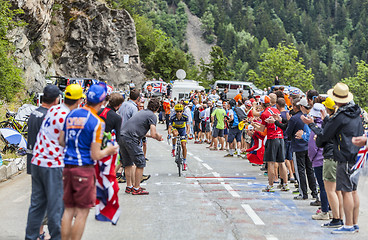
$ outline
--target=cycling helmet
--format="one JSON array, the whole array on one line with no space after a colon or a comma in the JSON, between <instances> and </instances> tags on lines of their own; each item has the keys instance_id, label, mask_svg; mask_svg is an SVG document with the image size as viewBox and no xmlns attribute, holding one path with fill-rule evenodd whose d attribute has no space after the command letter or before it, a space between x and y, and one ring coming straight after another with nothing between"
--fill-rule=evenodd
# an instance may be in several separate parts
<instances>
[{"instance_id":1,"label":"cycling helmet","mask_svg":"<svg viewBox=\"0 0 368 240\"><path fill-rule=\"evenodd\" d=\"M175 111L183 111L184 108L182 104L176 104L174 108Z\"/></svg>"}]
</instances>

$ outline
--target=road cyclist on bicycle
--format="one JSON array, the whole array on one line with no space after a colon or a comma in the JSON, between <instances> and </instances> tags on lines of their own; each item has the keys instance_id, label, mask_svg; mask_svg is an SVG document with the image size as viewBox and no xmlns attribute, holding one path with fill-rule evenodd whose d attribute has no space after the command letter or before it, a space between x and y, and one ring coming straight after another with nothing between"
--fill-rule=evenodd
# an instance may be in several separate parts
<instances>
[{"instance_id":1,"label":"road cyclist on bicycle","mask_svg":"<svg viewBox=\"0 0 368 240\"><path fill-rule=\"evenodd\" d=\"M188 117L188 116L183 113L184 109L183 105L181 104L176 104L174 108L175 112L175 114L174 115L170 117L168 132L168 139L172 138L171 137L171 133L173 135L172 140L172 156L175 157L175 153L176 137L180 136L183 154L183 171L187 170L186 158L187 154L187 135L189 134Z\"/></svg>"}]
</instances>

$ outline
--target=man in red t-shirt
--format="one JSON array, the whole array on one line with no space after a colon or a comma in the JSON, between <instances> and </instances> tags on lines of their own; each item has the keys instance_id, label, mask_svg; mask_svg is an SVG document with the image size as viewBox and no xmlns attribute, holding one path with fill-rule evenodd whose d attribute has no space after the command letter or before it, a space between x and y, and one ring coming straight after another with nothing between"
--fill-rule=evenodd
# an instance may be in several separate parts
<instances>
[{"instance_id":1,"label":"man in red t-shirt","mask_svg":"<svg viewBox=\"0 0 368 240\"><path fill-rule=\"evenodd\" d=\"M277 127L274 123L273 114L279 115L281 113L275 108L270 107L271 102L269 96L262 96L260 100L264 110L260 117L262 122L261 123L253 122L252 124L258 131L263 132L267 127L267 138L265 146L264 159L263 159L268 165L268 177L269 185L262 191L267 192L275 192L273 185L275 177L275 164L278 163L280 170L280 174L283 181L283 184L280 191L288 191L289 189L287 182L288 180L287 175L287 171L284 159L285 154L284 153L284 145L283 132L281 128Z\"/></svg>"}]
</instances>

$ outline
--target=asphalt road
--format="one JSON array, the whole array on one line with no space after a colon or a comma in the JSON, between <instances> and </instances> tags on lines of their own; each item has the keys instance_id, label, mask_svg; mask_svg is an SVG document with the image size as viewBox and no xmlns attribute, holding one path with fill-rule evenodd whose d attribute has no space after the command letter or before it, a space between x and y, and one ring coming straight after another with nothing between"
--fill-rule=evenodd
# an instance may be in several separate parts
<instances>
[{"instance_id":1,"label":"asphalt road","mask_svg":"<svg viewBox=\"0 0 368 240\"><path fill-rule=\"evenodd\" d=\"M94 219L94 208L90 212L83 238L87 240L118 239L230 239L302 240L325 239L368 239L368 178L362 178L358 189L361 197L360 220L360 233L352 235L337 236L330 233L332 229L324 229L319 226L326 221L316 221L311 219L311 215L316 211L316 207L308 206L311 200L301 201L292 200L293 194L289 192L262 193L261 189L267 185L267 179L258 168L253 166L246 160L235 158L224 158L225 152L221 151L216 152L207 150L204 145L194 145L192 140L189 144L188 169L182 177L178 177L176 166L173 159L170 155L171 148L166 141L160 142L150 139L148 143L148 155L149 161L145 173L153 176L144 184L150 194L146 196L135 196L124 193L125 184L120 184L119 200L121 209L121 216L116 226L106 222L99 222ZM27 215L30 200L31 184L30 176L23 173L6 182L0 183L0 239L24 239ZM158 131L163 132L164 126L159 124Z\"/></svg>"}]
</instances>

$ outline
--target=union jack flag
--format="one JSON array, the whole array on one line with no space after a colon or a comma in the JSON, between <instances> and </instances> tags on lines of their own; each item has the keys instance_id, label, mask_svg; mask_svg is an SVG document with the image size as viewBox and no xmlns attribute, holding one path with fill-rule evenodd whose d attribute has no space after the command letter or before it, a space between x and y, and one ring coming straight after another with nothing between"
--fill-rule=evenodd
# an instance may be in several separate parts
<instances>
[{"instance_id":1,"label":"union jack flag","mask_svg":"<svg viewBox=\"0 0 368 240\"><path fill-rule=\"evenodd\" d=\"M164 84L162 83L154 83L150 84L152 85L153 92L155 92L162 93L164 89Z\"/></svg>"},{"instance_id":2,"label":"union jack flag","mask_svg":"<svg viewBox=\"0 0 368 240\"><path fill-rule=\"evenodd\" d=\"M367 159L367 154L368 150L366 146L363 146L359 151L357 156L357 160L355 164L351 169L352 170L356 170L364 167L366 163Z\"/></svg>"}]
</instances>

